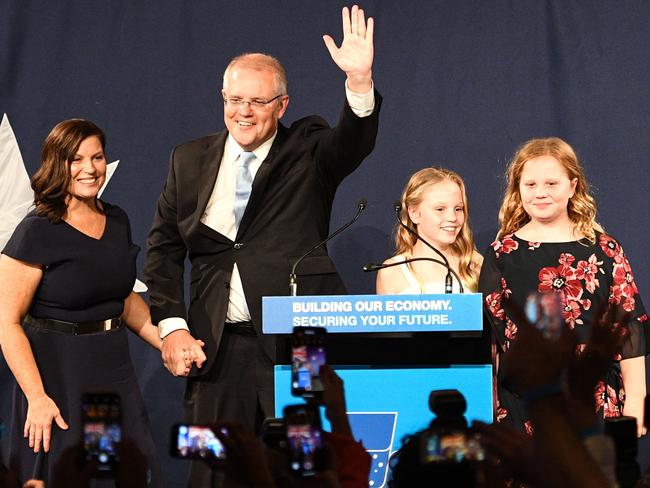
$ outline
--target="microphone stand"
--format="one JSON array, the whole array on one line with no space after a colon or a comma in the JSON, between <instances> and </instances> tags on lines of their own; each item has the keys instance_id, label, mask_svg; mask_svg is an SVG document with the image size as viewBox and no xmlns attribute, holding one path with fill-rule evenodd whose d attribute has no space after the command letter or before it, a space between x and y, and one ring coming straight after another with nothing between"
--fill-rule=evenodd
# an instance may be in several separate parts
<instances>
[{"instance_id":1,"label":"microphone stand","mask_svg":"<svg viewBox=\"0 0 650 488\"><path fill-rule=\"evenodd\" d=\"M419 261L428 261L437 263L446 268L449 274L453 274L459 284L459 290L462 294L464 291L461 280L457 273L446 264L442 261L434 258L424 257L418 257L416 258L411 258L396 262L392 263L384 264L375 264L371 263L364 266L363 269L364 272L375 272L382 269L405 264L412 262ZM451 293L446 291L445 291L445 293Z\"/></svg>"},{"instance_id":2,"label":"microphone stand","mask_svg":"<svg viewBox=\"0 0 650 488\"><path fill-rule=\"evenodd\" d=\"M300 262L318 248L322 246L329 241L352 225L358 219L360 215L367 207L367 200L362 197L357 204L357 211L354 218L339 228L333 233L317 244L299 258L296 261L292 267L290 274L289 280L290 296L297 296L297 282L296 269Z\"/></svg>"},{"instance_id":3,"label":"microphone stand","mask_svg":"<svg viewBox=\"0 0 650 488\"><path fill-rule=\"evenodd\" d=\"M414 230L402 222L400 215L402 207L401 203L398 200L394 205L394 209L397 221L401 227L405 229L441 257L445 264L441 263L447 268L447 273L445 277L445 293L448 294L453 292L452 273L458 281L461 293L463 289L462 284L456 273L452 269L445 255L431 244L424 239ZM430 259L434 258L427 258Z\"/></svg>"}]
</instances>

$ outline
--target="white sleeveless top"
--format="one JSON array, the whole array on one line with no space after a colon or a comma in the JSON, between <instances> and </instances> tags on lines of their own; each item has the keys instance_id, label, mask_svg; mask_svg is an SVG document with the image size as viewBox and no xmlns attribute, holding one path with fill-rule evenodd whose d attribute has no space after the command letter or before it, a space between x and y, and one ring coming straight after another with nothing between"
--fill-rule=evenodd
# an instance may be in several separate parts
<instances>
[{"instance_id":1,"label":"white sleeveless top","mask_svg":"<svg viewBox=\"0 0 650 488\"><path fill-rule=\"evenodd\" d=\"M397 294L445 294L445 285L444 281L436 282L428 282L421 284L420 283L408 265L408 263L400 266L407 281L408 287ZM460 293L460 287L457 279L452 274L452 293ZM400 260L405 261L407 258L404 254L393 257L391 261L396 262ZM467 285L463 282L463 287L467 292L468 288Z\"/></svg>"}]
</instances>

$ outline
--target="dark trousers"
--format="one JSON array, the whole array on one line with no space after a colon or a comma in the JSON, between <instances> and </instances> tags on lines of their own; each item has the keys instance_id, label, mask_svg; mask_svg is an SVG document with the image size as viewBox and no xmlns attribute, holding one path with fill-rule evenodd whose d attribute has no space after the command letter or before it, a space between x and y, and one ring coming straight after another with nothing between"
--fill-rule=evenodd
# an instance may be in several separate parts
<instances>
[{"instance_id":1,"label":"dark trousers","mask_svg":"<svg viewBox=\"0 0 650 488\"><path fill-rule=\"evenodd\" d=\"M263 350L258 337L227 326L224 331L215 362L210 371L203 375L188 380L184 406L186 422L198 424L207 424L219 421L234 421L242 424L257 434L265 417L274 417L274 397L273 364ZM200 461L191 462L188 487L193 488L220 487L222 483L222 476L218 473L214 472L204 463Z\"/></svg>"}]
</instances>

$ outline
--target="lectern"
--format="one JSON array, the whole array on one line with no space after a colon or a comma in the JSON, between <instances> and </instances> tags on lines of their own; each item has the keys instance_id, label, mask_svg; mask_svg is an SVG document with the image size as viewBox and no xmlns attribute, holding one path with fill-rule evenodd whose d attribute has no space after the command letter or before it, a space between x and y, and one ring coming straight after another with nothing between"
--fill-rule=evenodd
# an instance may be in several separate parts
<instances>
[{"instance_id":1,"label":"lectern","mask_svg":"<svg viewBox=\"0 0 650 488\"><path fill-rule=\"evenodd\" d=\"M424 429L434 417L428 408L428 397L431 390L458 389L466 397L468 408L466 414L468 420L492 421L492 370L490 362L489 334L483 332L482 294L407 295L368 295L263 297L263 333L290 334L294 326L320 326L328 329L328 362L344 381L348 408L354 436L363 442L373 460L369 485L375 488L385 486L388 461L391 453L400 448L402 436ZM275 367L275 413L280 416L284 406L302 401L290 394L291 366Z\"/></svg>"}]
</instances>

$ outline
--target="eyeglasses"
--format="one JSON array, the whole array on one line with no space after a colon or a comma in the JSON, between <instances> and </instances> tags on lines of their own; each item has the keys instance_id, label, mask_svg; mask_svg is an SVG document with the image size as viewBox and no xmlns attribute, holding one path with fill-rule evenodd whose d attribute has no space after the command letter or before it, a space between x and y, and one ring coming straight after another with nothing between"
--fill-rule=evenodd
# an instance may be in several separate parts
<instances>
[{"instance_id":1,"label":"eyeglasses","mask_svg":"<svg viewBox=\"0 0 650 488\"><path fill-rule=\"evenodd\" d=\"M231 97L223 96L224 103L233 107L234 108L240 108L247 104L254 109L259 109L264 110L269 108L269 104L274 101L283 96L283 94L280 94L268 100L255 98L256 99L246 100L239 97Z\"/></svg>"}]
</instances>

